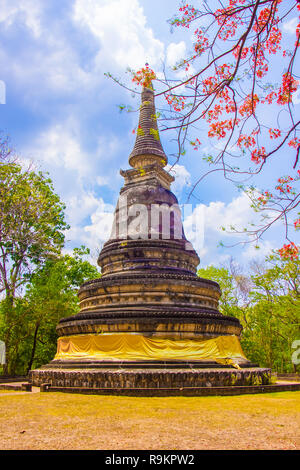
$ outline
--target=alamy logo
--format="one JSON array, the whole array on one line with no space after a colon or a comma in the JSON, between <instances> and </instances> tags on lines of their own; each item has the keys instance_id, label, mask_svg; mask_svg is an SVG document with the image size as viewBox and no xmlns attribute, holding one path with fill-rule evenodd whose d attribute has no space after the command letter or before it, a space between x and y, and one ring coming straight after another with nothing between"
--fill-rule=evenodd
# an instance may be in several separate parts
<instances>
[{"instance_id":1,"label":"alamy logo","mask_svg":"<svg viewBox=\"0 0 300 470\"><path fill-rule=\"evenodd\" d=\"M138 240L136 239L143 239L184 240L186 249L193 250L192 243L197 250L203 248L204 240L204 207L198 206L194 211L191 204L185 204L181 206L177 204L169 205L165 203L157 204L128 204L126 196L120 196L117 206L110 238ZM187 238L191 242L187 242L183 231L186 231Z\"/></svg>"},{"instance_id":2,"label":"alamy logo","mask_svg":"<svg viewBox=\"0 0 300 470\"><path fill-rule=\"evenodd\" d=\"M0 104L6 104L6 86L4 81L0 80Z\"/></svg>"},{"instance_id":3,"label":"alamy logo","mask_svg":"<svg viewBox=\"0 0 300 470\"><path fill-rule=\"evenodd\" d=\"M0 365L4 365L5 363L5 353L6 351L5 344L4 342L0 340Z\"/></svg>"}]
</instances>

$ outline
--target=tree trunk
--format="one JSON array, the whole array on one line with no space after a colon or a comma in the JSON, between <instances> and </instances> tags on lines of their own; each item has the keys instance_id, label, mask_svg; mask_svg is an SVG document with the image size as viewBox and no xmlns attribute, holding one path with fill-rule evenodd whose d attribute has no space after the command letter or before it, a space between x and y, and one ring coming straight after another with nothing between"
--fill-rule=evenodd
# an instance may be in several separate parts
<instances>
[{"instance_id":1,"label":"tree trunk","mask_svg":"<svg viewBox=\"0 0 300 470\"><path fill-rule=\"evenodd\" d=\"M3 375L5 376L9 375L8 372L8 353L6 350L5 360L5 364L3 366Z\"/></svg>"},{"instance_id":2,"label":"tree trunk","mask_svg":"<svg viewBox=\"0 0 300 470\"><path fill-rule=\"evenodd\" d=\"M14 299L11 294L9 290L8 289L6 293L4 312L4 320L5 328L4 341L6 350L5 363L3 367L3 374L6 375L10 375L10 349L11 331L11 327L10 323L11 319L12 311L14 307Z\"/></svg>"},{"instance_id":3,"label":"tree trunk","mask_svg":"<svg viewBox=\"0 0 300 470\"><path fill-rule=\"evenodd\" d=\"M39 328L40 324L39 321L36 325L34 333L33 343L32 347L31 356L28 364L27 371L27 375L31 369L33 362L35 354L36 347L37 341L37 335Z\"/></svg>"}]
</instances>

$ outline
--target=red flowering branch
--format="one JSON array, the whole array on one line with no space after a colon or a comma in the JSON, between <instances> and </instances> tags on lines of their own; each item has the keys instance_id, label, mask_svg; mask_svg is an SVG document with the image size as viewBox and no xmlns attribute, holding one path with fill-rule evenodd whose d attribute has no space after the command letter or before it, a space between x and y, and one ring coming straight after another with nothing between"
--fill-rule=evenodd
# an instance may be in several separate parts
<instances>
[{"instance_id":1,"label":"red flowering branch","mask_svg":"<svg viewBox=\"0 0 300 470\"><path fill-rule=\"evenodd\" d=\"M203 157L210 167L197 177L190 194L195 192L203 179L216 172L222 172L226 179L240 185L269 168L275 157L285 159L285 167L289 177L278 176L274 187L259 192L257 197L251 194L255 208L264 214L272 208L271 220L247 233L259 237L274 223L283 219L286 228L285 235L291 245L289 230L297 228L299 218L296 212L300 199L297 191L300 144L299 121L296 117L293 103L299 86L299 78L295 71L300 38L300 20L293 36L282 26L300 15L300 0L212 0L199 7L183 2L176 15L169 21L173 29L189 30L187 40L193 35L190 54L174 65L173 70L168 72L164 69L164 78L159 77L147 66L133 75L133 84L147 86L155 79L157 104L160 98L160 131L176 132L178 149L174 163L175 165L189 149L187 142L196 150L201 149L201 142L211 139L212 153Z\"/></svg>"},{"instance_id":2,"label":"red flowering branch","mask_svg":"<svg viewBox=\"0 0 300 470\"><path fill-rule=\"evenodd\" d=\"M177 65L176 71L183 68L187 72L194 72L181 81L164 80L168 93L176 93L178 100L181 95L177 90L188 90L193 97L192 105L185 96L186 109L182 108L179 115L173 118L174 125L170 125L169 118L162 130L178 129L178 136L185 128L185 139L188 134L187 127L194 136L195 126L203 119L207 124L207 137L224 143L215 157L205 157L207 161L216 168L208 171L198 179L191 189L190 195L195 191L197 186L207 175L217 171L222 171L225 178L240 184L242 178L258 175L274 155L287 148L295 151L294 163L290 165L291 170L297 170L300 149L299 122L294 117L293 99L300 83L293 71L299 44L300 23L296 27L294 45L291 51L281 49L283 34L282 23L300 12L299 1L282 2L282 0L230 0L222 3L222 7L215 9L210 6L212 2L201 11L193 8L188 4L183 5L179 11L183 16L177 16L170 21L174 27L192 28L195 23L195 34L194 54ZM259 237L275 222L283 220L286 226L286 238L289 239L290 216L299 204L299 193L290 183L298 181L298 173L285 178L280 178L272 191L266 190L254 201L256 210L264 211L272 209L273 219L246 233ZM264 107L269 106L283 108L289 117L280 123L280 113L276 123L268 124L264 117ZM277 75L279 83L269 81L272 57L280 54L285 60L281 73ZM203 133L196 136L203 142ZM297 229L299 218L292 225ZM200 24L205 17L205 27ZM182 151L183 145L179 140L179 147ZM241 160L239 167L235 164L237 160ZM179 151L176 162L182 156ZM164 90L156 95L167 94ZM233 149L240 149L240 155Z\"/></svg>"}]
</instances>

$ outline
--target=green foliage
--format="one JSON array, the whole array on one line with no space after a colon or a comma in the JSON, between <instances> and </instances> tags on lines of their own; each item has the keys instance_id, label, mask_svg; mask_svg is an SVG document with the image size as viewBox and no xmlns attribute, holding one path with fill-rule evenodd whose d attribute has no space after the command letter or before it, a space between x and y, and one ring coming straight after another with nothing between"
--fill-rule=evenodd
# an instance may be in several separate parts
<instances>
[{"instance_id":1,"label":"green foliage","mask_svg":"<svg viewBox=\"0 0 300 470\"><path fill-rule=\"evenodd\" d=\"M16 163L0 164L0 244L1 256L0 260L1 282L0 288L5 291L6 295L14 296L15 289L24 283L26 278L23 273L29 274L31 264L37 265L45 259L59 254L64 242L63 230L69 228L64 220L64 211L65 207L53 190L52 182L40 172L28 171L23 171L21 166Z\"/></svg>"},{"instance_id":2,"label":"green foliage","mask_svg":"<svg viewBox=\"0 0 300 470\"><path fill-rule=\"evenodd\" d=\"M224 315L237 316L235 311L239 308L238 303L239 298L235 284L234 278L227 268L223 267L218 268L213 266L209 266L198 270L197 275L203 278L212 280L218 283L222 291L222 295L219 301L219 309Z\"/></svg>"},{"instance_id":3,"label":"green foliage","mask_svg":"<svg viewBox=\"0 0 300 470\"><path fill-rule=\"evenodd\" d=\"M8 146L8 140L0 137L0 291L2 295L0 305L0 339L5 342L7 363L4 368L4 373L26 373L27 367L47 361L54 354L56 345L55 327L60 318L78 312L77 290L84 281L99 276L98 270L83 258L90 252L83 247L75 249L73 255L61 255L64 244L64 231L69 228L65 221L65 206L54 191L52 183L48 176L30 169L24 170Z\"/></svg>"},{"instance_id":4,"label":"green foliage","mask_svg":"<svg viewBox=\"0 0 300 470\"><path fill-rule=\"evenodd\" d=\"M11 354L15 354L19 346L15 338L17 328L16 324L21 306L20 301L16 299L16 293L30 278L35 269L41 265L47 260L59 256L64 243L64 230L68 228L64 220L64 212L65 206L54 192L51 180L41 172L37 173L31 170L23 170L17 160L1 159L0 166L0 292L4 297L1 310L5 325L1 335L6 345L6 356L9 368ZM1 148L4 141L0 141Z\"/></svg>"},{"instance_id":5,"label":"green foliage","mask_svg":"<svg viewBox=\"0 0 300 470\"><path fill-rule=\"evenodd\" d=\"M140 127L138 127L137 131L137 135L142 136L146 135L145 134L144 130Z\"/></svg>"},{"instance_id":6,"label":"green foliage","mask_svg":"<svg viewBox=\"0 0 300 470\"><path fill-rule=\"evenodd\" d=\"M73 250L73 255L62 255L54 259L49 259L34 272L25 288L24 297L15 299L13 308L10 312L10 332L11 340L9 373L25 374L28 369L37 367L52 360L56 351L57 336L55 330L57 324L61 318L78 313L79 307L77 295L78 289L83 282L100 277L99 271L84 258L90 251L82 247ZM0 324L4 322L6 304L5 300L0 303ZM4 327L1 334L5 333Z\"/></svg>"},{"instance_id":7,"label":"green foliage","mask_svg":"<svg viewBox=\"0 0 300 470\"><path fill-rule=\"evenodd\" d=\"M154 113L156 114L151 114L151 118L153 121L157 121L161 115L161 113L159 112Z\"/></svg>"},{"instance_id":8,"label":"green foliage","mask_svg":"<svg viewBox=\"0 0 300 470\"><path fill-rule=\"evenodd\" d=\"M263 266L252 266L252 274L246 276L231 264L227 267L219 268L211 266L197 271L200 277L211 279L219 283L222 291L220 302L220 310L223 314L238 317L243 327L241 339L241 344L248 359L262 366L269 367L278 372L292 372L300 367L292 363L292 343L299 338L300 312L300 264L299 260L284 260L277 255L273 255L267 258Z\"/></svg>"},{"instance_id":9,"label":"green foliage","mask_svg":"<svg viewBox=\"0 0 300 470\"><path fill-rule=\"evenodd\" d=\"M295 260L281 259L277 254L267 258L268 269L264 269L252 276L252 280L254 287L250 295L252 305L250 314L251 324L251 329L245 330L245 338L255 337L257 339L254 352L254 357L260 359L263 365L272 365L276 371L287 371L292 372L295 368L291 362L292 350L292 343L299 338L300 314L300 293L299 289L300 273L300 264L299 260Z\"/></svg>"},{"instance_id":10,"label":"green foliage","mask_svg":"<svg viewBox=\"0 0 300 470\"><path fill-rule=\"evenodd\" d=\"M159 140L159 134L158 130L154 129L155 128L150 128L149 132L151 136L152 134L155 140Z\"/></svg>"}]
</instances>

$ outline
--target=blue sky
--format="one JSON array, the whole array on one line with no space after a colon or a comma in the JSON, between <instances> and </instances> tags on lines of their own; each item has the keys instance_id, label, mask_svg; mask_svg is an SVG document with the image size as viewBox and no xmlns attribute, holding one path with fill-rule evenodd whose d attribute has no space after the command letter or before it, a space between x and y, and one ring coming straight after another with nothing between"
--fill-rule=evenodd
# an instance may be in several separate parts
<instances>
[{"instance_id":1,"label":"blue sky","mask_svg":"<svg viewBox=\"0 0 300 470\"><path fill-rule=\"evenodd\" d=\"M56 191L67 206L66 215L71 228L66 234L66 251L83 244L91 248L93 263L100 248L109 236L112 214L123 180L119 173L119 168L128 169L128 157L135 140L132 130L137 124L137 113L119 113L117 105L121 103L137 105L138 100L103 75L107 71L122 79L128 66L137 69L147 62L158 71L163 60L170 66L188 50L187 36L180 32L171 33L166 20L172 16L178 3L172 0L52 0L48 3L43 0L2 0L0 14L0 78L6 87L6 104L0 104L0 129L11 136L11 142L25 165L32 162L36 168L49 172ZM266 234L257 252L251 245L228 248L217 247L219 240L231 246L242 239L224 233L219 229L223 225L235 224L242 227L255 217L250 209L248 199L220 177L206 179L197 190L198 199L193 201L193 209L202 214L204 239L194 237L189 230L192 221L186 220L186 229L199 253L202 266L223 263L233 255L242 265L265 255L273 248L279 248L283 243L282 232L279 226ZM188 192L203 164L201 157L191 150L176 167L176 179L173 189L180 203L184 203ZM160 138L167 154L171 152L169 136L164 132ZM295 28L292 17L285 25L286 32L292 34ZM263 186L272 176L272 167L259 183Z\"/></svg>"}]
</instances>

